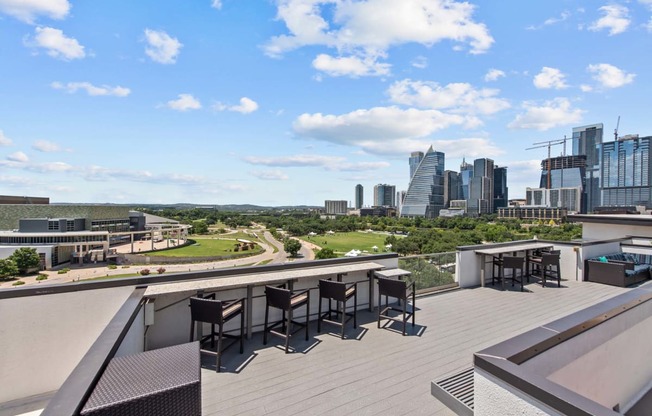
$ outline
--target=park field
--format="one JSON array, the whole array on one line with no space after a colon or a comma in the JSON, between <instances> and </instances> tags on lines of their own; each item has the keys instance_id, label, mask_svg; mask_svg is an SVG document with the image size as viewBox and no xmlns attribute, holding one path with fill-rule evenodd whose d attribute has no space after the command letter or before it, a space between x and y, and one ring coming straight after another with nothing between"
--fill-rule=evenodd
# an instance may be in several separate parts
<instances>
[{"instance_id":1,"label":"park field","mask_svg":"<svg viewBox=\"0 0 652 416\"><path fill-rule=\"evenodd\" d=\"M331 235L301 236L301 239L312 243L324 248L331 248L337 255L342 256L347 252L353 249L362 251L366 251L372 254L376 252L373 248L374 246L378 247L378 252L383 252L385 249L385 239L389 236L385 234L362 232L339 232Z\"/></svg>"},{"instance_id":2,"label":"park field","mask_svg":"<svg viewBox=\"0 0 652 416\"><path fill-rule=\"evenodd\" d=\"M203 257L226 256L246 256L263 252L262 248L257 244L253 250L239 251L234 251L234 247L237 242L234 237L241 238L245 238L251 241L258 242L250 236L245 235L241 236L232 235L228 235L228 239L219 239L214 237L204 236L194 236L191 238L197 242L191 245L156 252L154 255L164 257Z\"/></svg>"}]
</instances>

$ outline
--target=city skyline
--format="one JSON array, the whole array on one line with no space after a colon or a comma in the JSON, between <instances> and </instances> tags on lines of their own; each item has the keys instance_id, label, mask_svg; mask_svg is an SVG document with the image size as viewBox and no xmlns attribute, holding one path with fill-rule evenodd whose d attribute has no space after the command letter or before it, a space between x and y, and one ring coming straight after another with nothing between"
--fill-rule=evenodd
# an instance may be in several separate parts
<instances>
[{"instance_id":1,"label":"city skyline","mask_svg":"<svg viewBox=\"0 0 652 416\"><path fill-rule=\"evenodd\" d=\"M646 85L650 85L648 50L652 39L652 2L646 0L613 2L568 0L521 6L519 2L427 0L334 2L317 0L252 1L210 0L189 3L108 1L85 2L62 0L23 2L0 0L0 58L4 65L0 82L0 195L49 196L52 202L178 203L322 206L325 200L354 200L354 185L361 184L368 193L378 183L396 184L396 191L408 190L410 154L432 148L445 154L445 169L457 171L462 161L489 158L508 169L509 198L524 198L526 187L538 187L547 149L525 150L535 142L571 138L575 127L604 123L603 142L611 141L618 116L620 134L652 135L646 119ZM555 146L551 156L560 156L562 146Z\"/></svg>"}]
</instances>

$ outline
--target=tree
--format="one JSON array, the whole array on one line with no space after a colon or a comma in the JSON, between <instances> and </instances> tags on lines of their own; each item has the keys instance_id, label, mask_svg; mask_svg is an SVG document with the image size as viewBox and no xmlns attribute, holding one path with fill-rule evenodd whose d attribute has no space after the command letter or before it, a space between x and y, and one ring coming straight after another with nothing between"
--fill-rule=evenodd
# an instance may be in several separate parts
<instances>
[{"instance_id":1,"label":"tree","mask_svg":"<svg viewBox=\"0 0 652 416\"><path fill-rule=\"evenodd\" d=\"M289 252L290 256L295 257L301 248L302 246L300 242L298 240L294 239L287 239L284 244L284 249L288 254Z\"/></svg>"},{"instance_id":2,"label":"tree","mask_svg":"<svg viewBox=\"0 0 652 416\"><path fill-rule=\"evenodd\" d=\"M19 271L17 266L13 259L9 258L5 259L0 259L0 278L6 278L18 275Z\"/></svg>"},{"instance_id":3,"label":"tree","mask_svg":"<svg viewBox=\"0 0 652 416\"><path fill-rule=\"evenodd\" d=\"M194 220L196 221L192 221L192 229L191 229L193 234L206 234L208 231L208 227L207 223L203 220Z\"/></svg>"},{"instance_id":4,"label":"tree","mask_svg":"<svg viewBox=\"0 0 652 416\"><path fill-rule=\"evenodd\" d=\"M322 249L316 253L315 258L318 259L324 259L337 258L337 256L332 249L328 248L324 248Z\"/></svg>"},{"instance_id":5,"label":"tree","mask_svg":"<svg viewBox=\"0 0 652 416\"><path fill-rule=\"evenodd\" d=\"M20 274L25 274L31 269L40 267L40 258L36 250L37 249L24 247L15 251L9 258L14 262L18 269Z\"/></svg>"}]
</instances>

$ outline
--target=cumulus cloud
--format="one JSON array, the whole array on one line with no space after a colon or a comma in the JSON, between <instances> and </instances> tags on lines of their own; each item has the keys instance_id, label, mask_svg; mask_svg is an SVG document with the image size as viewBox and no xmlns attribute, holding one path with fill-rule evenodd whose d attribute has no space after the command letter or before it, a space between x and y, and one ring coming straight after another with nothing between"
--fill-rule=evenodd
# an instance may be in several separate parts
<instances>
[{"instance_id":1,"label":"cumulus cloud","mask_svg":"<svg viewBox=\"0 0 652 416\"><path fill-rule=\"evenodd\" d=\"M202 108L201 102L190 94L179 94L177 99L168 101L166 105L170 109L184 112L190 110L196 110Z\"/></svg>"},{"instance_id":2,"label":"cumulus cloud","mask_svg":"<svg viewBox=\"0 0 652 416\"><path fill-rule=\"evenodd\" d=\"M211 8L212 7L219 10L222 6L222 4L221 0L212 0L211 4Z\"/></svg>"},{"instance_id":3,"label":"cumulus cloud","mask_svg":"<svg viewBox=\"0 0 652 416\"><path fill-rule=\"evenodd\" d=\"M499 90L485 88L477 89L467 83L453 83L442 86L435 82L423 81L413 81L409 79L394 82L389 88L387 92L392 102L405 105L439 110L448 109L455 113L464 113L489 115L498 112L510 107L508 101L497 97Z\"/></svg>"},{"instance_id":4,"label":"cumulus cloud","mask_svg":"<svg viewBox=\"0 0 652 416\"><path fill-rule=\"evenodd\" d=\"M13 141L5 135L3 131L1 129L0 131L0 146L11 146L13 143Z\"/></svg>"},{"instance_id":5,"label":"cumulus cloud","mask_svg":"<svg viewBox=\"0 0 652 416\"><path fill-rule=\"evenodd\" d=\"M446 114L437 110L402 109L391 106L357 110L343 115L325 115L320 113L300 115L293 123L293 130L300 136L339 144L354 145L366 148L370 143L408 138L423 137L453 125L462 125L466 119L460 115Z\"/></svg>"},{"instance_id":6,"label":"cumulus cloud","mask_svg":"<svg viewBox=\"0 0 652 416\"><path fill-rule=\"evenodd\" d=\"M212 108L217 111L231 111L238 112L243 114L247 114L251 113L255 111L259 108L258 104L253 100L247 97L242 97L239 102L239 105L234 105L230 106L219 102L213 105Z\"/></svg>"},{"instance_id":7,"label":"cumulus cloud","mask_svg":"<svg viewBox=\"0 0 652 416\"><path fill-rule=\"evenodd\" d=\"M355 78L363 76L377 76L388 75L390 72L391 64L377 62L376 57L358 57L354 56L344 57L333 57L327 54L320 54L311 62L314 68L329 75L334 77L341 76L350 76Z\"/></svg>"},{"instance_id":8,"label":"cumulus cloud","mask_svg":"<svg viewBox=\"0 0 652 416\"><path fill-rule=\"evenodd\" d=\"M179 40L170 36L164 31L145 29L145 36L147 44L145 51L146 55L150 57L155 62L163 64L174 64L178 56L183 45Z\"/></svg>"},{"instance_id":9,"label":"cumulus cloud","mask_svg":"<svg viewBox=\"0 0 652 416\"><path fill-rule=\"evenodd\" d=\"M62 30L56 29L49 27L37 27L33 37L26 38L25 45L45 49L47 54L54 58L69 61L75 59L83 59L86 55L84 48L76 39L65 36Z\"/></svg>"},{"instance_id":10,"label":"cumulus cloud","mask_svg":"<svg viewBox=\"0 0 652 416\"><path fill-rule=\"evenodd\" d=\"M0 12L14 17L24 22L32 24L38 16L43 16L54 19L63 19L68 15L71 6L68 0L0 0Z\"/></svg>"},{"instance_id":11,"label":"cumulus cloud","mask_svg":"<svg viewBox=\"0 0 652 416\"><path fill-rule=\"evenodd\" d=\"M513 121L508 124L508 127L512 129L535 129L540 131L544 131L556 127L577 123L581 121L584 110L573 108L571 102L566 98L558 98L545 102L541 105L537 105L537 103L529 101L523 102L522 106L525 112L518 115Z\"/></svg>"},{"instance_id":12,"label":"cumulus cloud","mask_svg":"<svg viewBox=\"0 0 652 416\"><path fill-rule=\"evenodd\" d=\"M289 179L288 175L279 170L267 170L265 171L251 171L250 174L255 177L256 177L262 180L267 180L280 181Z\"/></svg>"},{"instance_id":13,"label":"cumulus cloud","mask_svg":"<svg viewBox=\"0 0 652 416\"><path fill-rule=\"evenodd\" d=\"M34 142L32 146L33 149L42 152L48 153L53 152L57 152L61 150L60 146L56 143L44 140L39 140L35 142Z\"/></svg>"},{"instance_id":14,"label":"cumulus cloud","mask_svg":"<svg viewBox=\"0 0 652 416\"><path fill-rule=\"evenodd\" d=\"M594 31L608 30L610 36L625 32L629 26L631 22L628 8L624 6L616 4L601 6L599 10L603 13L602 17L594 22L589 26L589 30Z\"/></svg>"},{"instance_id":15,"label":"cumulus cloud","mask_svg":"<svg viewBox=\"0 0 652 416\"><path fill-rule=\"evenodd\" d=\"M124 97L128 96L132 91L128 88L117 86L113 87L106 85L96 86L88 82L71 82L64 84L60 82L51 82L51 87L55 89L63 90L69 93L75 93L80 90L84 90L89 96L109 96Z\"/></svg>"},{"instance_id":16,"label":"cumulus cloud","mask_svg":"<svg viewBox=\"0 0 652 416\"><path fill-rule=\"evenodd\" d=\"M474 54L486 52L494 41L485 25L473 19L474 6L468 3L449 0L378 0L335 2L331 0L277 0L277 19L285 23L288 33L272 37L263 47L266 54L273 57L278 57L289 51L305 46L318 45L335 49L342 55L337 58L322 57L317 63L339 73L353 66L352 75L361 76L360 72L367 68L365 74L387 71L386 67L378 67L379 63L371 64L379 57L385 57L387 50L393 46L409 43L417 43L428 46L447 40L455 42L456 47L465 46Z\"/></svg>"},{"instance_id":17,"label":"cumulus cloud","mask_svg":"<svg viewBox=\"0 0 652 416\"><path fill-rule=\"evenodd\" d=\"M593 79L597 81L602 88L617 88L633 82L636 75L625 71L615 66L604 63L599 64L592 64L587 67L587 71L593 74Z\"/></svg>"},{"instance_id":18,"label":"cumulus cloud","mask_svg":"<svg viewBox=\"0 0 652 416\"><path fill-rule=\"evenodd\" d=\"M541 89L563 89L568 87L565 81L566 75L562 73L559 69L548 67L543 67L540 73L534 77L533 82L536 88Z\"/></svg>"},{"instance_id":19,"label":"cumulus cloud","mask_svg":"<svg viewBox=\"0 0 652 416\"><path fill-rule=\"evenodd\" d=\"M504 71L498 69L494 69L492 68L485 74L484 79L486 82L490 82L495 81L502 77L505 77L506 75Z\"/></svg>"},{"instance_id":20,"label":"cumulus cloud","mask_svg":"<svg viewBox=\"0 0 652 416\"><path fill-rule=\"evenodd\" d=\"M7 160L15 162L24 163L28 162L29 161L29 157L24 153L20 151L17 151L7 156Z\"/></svg>"}]
</instances>

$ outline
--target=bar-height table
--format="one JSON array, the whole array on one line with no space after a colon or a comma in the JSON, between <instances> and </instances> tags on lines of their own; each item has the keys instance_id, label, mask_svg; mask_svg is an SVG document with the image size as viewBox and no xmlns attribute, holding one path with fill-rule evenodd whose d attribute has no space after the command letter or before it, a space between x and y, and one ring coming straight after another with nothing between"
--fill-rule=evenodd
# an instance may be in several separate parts
<instances>
[{"instance_id":1,"label":"bar-height table","mask_svg":"<svg viewBox=\"0 0 652 416\"><path fill-rule=\"evenodd\" d=\"M548 249L553 248L553 244L540 242L534 242L532 243L497 247L475 250L475 254L481 256L481 267L480 274L481 286L485 287L485 274L486 256L498 256L500 259L505 254L513 253L521 251L525 251L526 265L526 273L529 269L529 252L535 250ZM503 291L504 289L504 277L501 280Z\"/></svg>"},{"instance_id":2,"label":"bar-height table","mask_svg":"<svg viewBox=\"0 0 652 416\"><path fill-rule=\"evenodd\" d=\"M160 295L171 294L187 293L189 297L197 293L222 291L236 289L246 288L246 324L247 338L251 340L253 324L253 288L259 286L281 284L287 283L291 290L294 282L304 279L331 276L336 276L339 281L343 276L351 273L365 271L369 280L370 311L373 307L373 273L386 267L375 262L361 262L332 266L309 267L293 270L285 270L255 274L248 274L223 278L194 280L168 284L150 285L144 295L149 298L155 298Z\"/></svg>"}]
</instances>

